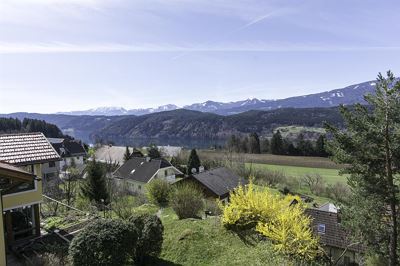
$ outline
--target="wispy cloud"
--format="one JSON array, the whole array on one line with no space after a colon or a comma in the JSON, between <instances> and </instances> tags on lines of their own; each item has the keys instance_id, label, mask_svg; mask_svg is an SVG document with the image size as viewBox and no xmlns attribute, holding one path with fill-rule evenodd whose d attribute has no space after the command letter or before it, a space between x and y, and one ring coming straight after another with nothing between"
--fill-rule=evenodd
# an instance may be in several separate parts
<instances>
[{"instance_id":1,"label":"wispy cloud","mask_svg":"<svg viewBox=\"0 0 400 266\"><path fill-rule=\"evenodd\" d=\"M152 52L172 52L176 53L199 52L307 52L362 51L396 51L400 50L400 46L339 46L316 44L289 44L279 43L271 44L259 42L257 43L229 43L209 45L202 45L184 46L165 44L133 44L107 43L89 44L63 43L59 42L47 43L14 43L0 42L0 54L7 54L40 53L119 53Z\"/></svg>"}]
</instances>

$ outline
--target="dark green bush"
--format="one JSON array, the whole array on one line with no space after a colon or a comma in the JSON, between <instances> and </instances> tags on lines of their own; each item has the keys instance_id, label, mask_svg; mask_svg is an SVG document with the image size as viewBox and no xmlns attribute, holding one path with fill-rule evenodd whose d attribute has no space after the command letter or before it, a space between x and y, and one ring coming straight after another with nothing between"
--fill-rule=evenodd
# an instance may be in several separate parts
<instances>
[{"instance_id":1,"label":"dark green bush","mask_svg":"<svg viewBox=\"0 0 400 266\"><path fill-rule=\"evenodd\" d=\"M138 234L135 227L125 222L118 220L96 220L84 228L72 241L69 248L69 256L72 264L78 266L106 266L125 265L136 248L138 238Z\"/></svg>"},{"instance_id":2,"label":"dark green bush","mask_svg":"<svg viewBox=\"0 0 400 266\"><path fill-rule=\"evenodd\" d=\"M173 209L179 218L179 219L192 218L198 218L199 212L203 209L204 205L203 200L203 194L201 190L194 184L190 183L185 183L181 184L177 184L171 192L169 201L170 205Z\"/></svg>"},{"instance_id":3,"label":"dark green bush","mask_svg":"<svg viewBox=\"0 0 400 266\"><path fill-rule=\"evenodd\" d=\"M143 263L147 258L152 257L157 257L160 255L163 241L163 234L164 228L160 219L156 215L144 214L132 216L129 220L132 224L138 231L139 236L138 237L137 245L135 251L133 255L135 263L139 265Z\"/></svg>"}]
</instances>

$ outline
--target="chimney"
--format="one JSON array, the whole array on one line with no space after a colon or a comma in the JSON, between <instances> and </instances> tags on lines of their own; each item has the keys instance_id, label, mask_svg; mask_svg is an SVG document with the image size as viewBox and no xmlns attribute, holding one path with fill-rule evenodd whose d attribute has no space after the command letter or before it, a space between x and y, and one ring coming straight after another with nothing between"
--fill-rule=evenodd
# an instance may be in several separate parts
<instances>
[{"instance_id":1,"label":"chimney","mask_svg":"<svg viewBox=\"0 0 400 266\"><path fill-rule=\"evenodd\" d=\"M151 158L150 157L146 157L146 162L150 162L151 160Z\"/></svg>"},{"instance_id":2,"label":"chimney","mask_svg":"<svg viewBox=\"0 0 400 266\"><path fill-rule=\"evenodd\" d=\"M199 169L199 173L205 172L203 171L205 170L204 166L200 166Z\"/></svg>"}]
</instances>

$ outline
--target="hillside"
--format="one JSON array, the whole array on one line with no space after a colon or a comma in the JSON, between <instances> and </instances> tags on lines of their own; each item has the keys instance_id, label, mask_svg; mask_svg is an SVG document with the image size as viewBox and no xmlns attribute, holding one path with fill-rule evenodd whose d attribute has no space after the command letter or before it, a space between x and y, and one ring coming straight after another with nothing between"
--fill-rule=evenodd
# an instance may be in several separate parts
<instances>
[{"instance_id":1,"label":"hillside","mask_svg":"<svg viewBox=\"0 0 400 266\"><path fill-rule=\"evenodd\" d=\"M321 127L325 121L341 125L341 118L337 107L333 108L306 108L302 109L286 108L269 111L250 111L234 115L226 116L182 109L156 113L140 116L78 116L54 114L14 113L0 116L7 117L15 117L19 119L28 118L39 119L57 125L63 132L86 142L92 142L96 140L112 141L121 145L146 145L150 142L155 142L159 144L182 145L191 145L199 147L207 147L214 144L222 144L230 134L247 134L255 131L262 136L270 135L274 128L281 126L295 125L309 127Z\"/></svg>"},{"instance_id":2,"label":"hillside","mask_svg":"<svg viewBox=\"0 0 400 266\"><path fill-rule=\"evenodd\" d=\"M96 139L111 140L119 144L129 143L140 140L153 141L159 143L167 144L175 140L201 140L218 143L233 134L247 134L252 132L256 132L262 136L270 135L273 129L279 126L295 125L311 127L322 127L324 122L328 122L336 124L341 124L341 117L337 108L316 108L298 109L289 108L270 111L251 111L235 115L227 116L199 112L180 109L178 110L147 115L136 117L127 117L114 122L100 130L92 134L92 139Z\"/></svg>"},{"instance_id":3,"label":"hillside","mask_svg":"<svg viewBox=\"0 0 400 266\"><path fill-rule=\"evenodd\" d=\"M0 134L7 133L5 134L12 133L22 133L39 132L43 133L46 137L57 138L62 138L67 137L62 132L56 125L48 123L42 120L24 118L22 121L16 118L0 118Z\"/></svg>"},{"instance_id":4,"label":"hillside","mask_svg":"<svg viewBox=\"0 0 400 266\"><path fill-rule=\"evenodd\" d=\"M211 217L204 220L198 219L190 219L178 220L175 214L170 208L165 208L161 214L161 219L164 226L164 241L161 255L159 260L151 263L151 265L243 265L251 261L253 265L284 265L288 262L273 253L271 244L267 241L263 242L259 242L252 239L243 240L237 235L224 229L220 223L219 218L215 217Z\"/></svg>"}]
</instances>

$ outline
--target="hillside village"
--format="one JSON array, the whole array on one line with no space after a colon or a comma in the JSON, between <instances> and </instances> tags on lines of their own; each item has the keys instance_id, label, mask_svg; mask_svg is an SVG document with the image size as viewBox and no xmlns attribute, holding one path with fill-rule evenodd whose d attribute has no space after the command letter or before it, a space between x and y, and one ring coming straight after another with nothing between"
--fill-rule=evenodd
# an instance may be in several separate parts
<instances>
[{"instance_id":1,"label":"hillside village","mask_svg":"<svg viewBox=\"0 0 400 266\"><path fill-rule=\"evenodd\" d=\"M0 266L400 266L400 77L396 77L400 68L399 1L193 0L0 0Z\"/></svg>"},{"instance_id":2,"label":"hillside village","mask_svg":"<svg viewBox=\"0 0 400 266\"><path fill-rule=\"evenodd\" d=\"M382 169L395 162L377 160L365 157L365 139L358 139L356 134L365 130L364 124L352 124L355 119L371 119L390 109L378 104L382 97L393 97L393 108L398 108L399 81L392 89L386 86L394 77L389 71L386 79L380 76L376 94L365 98L373 108L357 105L350 108L340 107L347 126L346 131L327 123L325 129L314 132L319 138L307 138L305 132L310 129L297 126L275 128L272 137L261 137L255 132L248 135L230 135L224 146L198 150L169 146L126 147L100 143L91 146L62 133L58 128L43 121L30 120L20 123L18 119L7 118L0 120L6 133L0 134L0 148L1 206L3 214L0 218L0 265L239 265L246 263L253 265L368 265L385 264L386 257L373 249L374 241L358 233L368 229L361 225L361 231L353 224L363 217L354 217L355 207L359 211L365 210L359 203L353 204L357 194L357 187L353 182L365 182L364 165L376 164L371 173L378 179L369 182L382 182ZM388 128L386 138L371 141L378 148L395 132ZM41 132L28 132L36 127L21 128L21 124L34 124ZM398 146L394 144L392 154L396 154ZM343 169L346 175L340 174L339 169ZM391 219L386 211L385 219Z\"/></svg>"}]
</instances>

